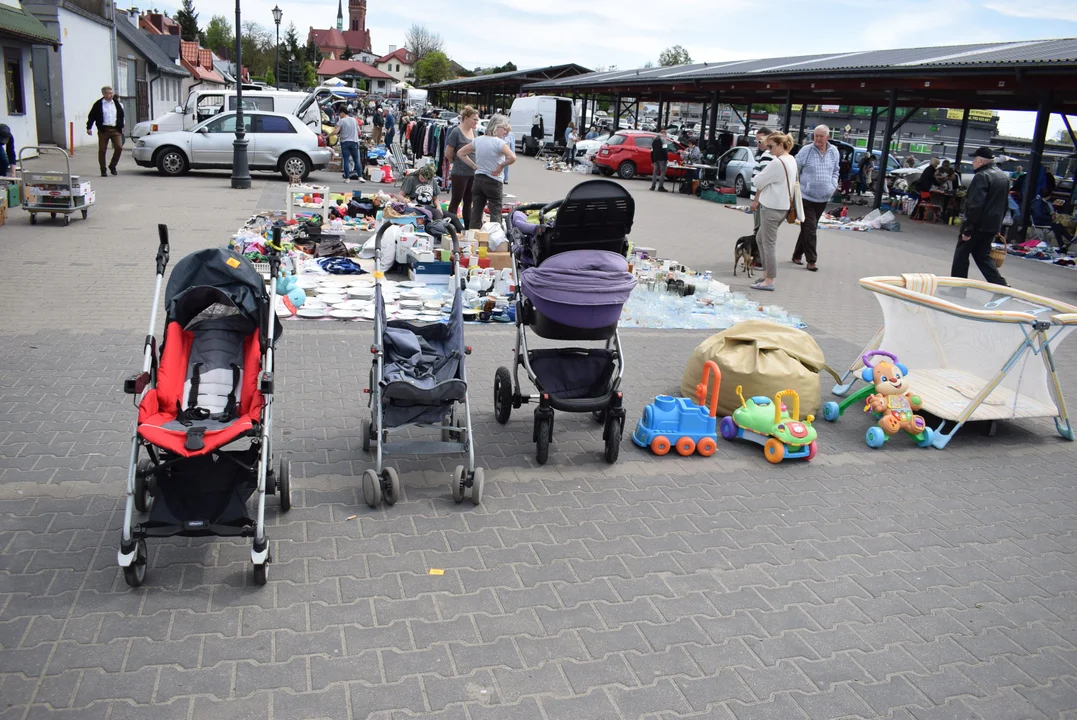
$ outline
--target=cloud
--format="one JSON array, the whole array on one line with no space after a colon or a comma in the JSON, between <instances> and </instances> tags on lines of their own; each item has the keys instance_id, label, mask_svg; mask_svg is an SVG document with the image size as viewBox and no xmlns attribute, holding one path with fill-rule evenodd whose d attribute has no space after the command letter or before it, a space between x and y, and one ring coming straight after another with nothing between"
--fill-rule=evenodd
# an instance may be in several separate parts
<instances>
[{"instance_id":1,"label":"cloud","mask_svg":"<svg viewBox=\"0 0 1077 720\"><path fill-rule=\"evenodd\" d=\"M1002 15L1018 18L1047 20L1053 23L1060 21L1077 23L1077 5L1071 1L1060 2L1053 0L1043 0L1039 2L1026 5L1008 2L987 2L984 7Z\"/></svg>"}]
</instances>

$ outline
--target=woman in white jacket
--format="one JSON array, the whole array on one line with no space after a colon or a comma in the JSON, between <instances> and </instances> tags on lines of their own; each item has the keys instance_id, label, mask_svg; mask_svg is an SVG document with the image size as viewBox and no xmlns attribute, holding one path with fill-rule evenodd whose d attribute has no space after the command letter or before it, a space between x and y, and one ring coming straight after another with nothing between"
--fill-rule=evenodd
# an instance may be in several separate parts
<instances>
[{"instance_id":1,"label":"woman in white jacket","mask_svg":"<svg viewBox=\"0 0 1077 720\"><path fill-rule=\"evenodd\" d=\"M777 131L766 139L766 148L777 162L771 162L753 179L757 192L756 199L752 204L752 210L760 209L760 227L756 238L764 264L764 278L751 286L753 289L771 291L775 289L774 281L777 274L776 249L778 227L785 221L792 202L794 188L798 177L796 159L788 153L793 145L791 136Z\"/></svg>"}]
</instances>

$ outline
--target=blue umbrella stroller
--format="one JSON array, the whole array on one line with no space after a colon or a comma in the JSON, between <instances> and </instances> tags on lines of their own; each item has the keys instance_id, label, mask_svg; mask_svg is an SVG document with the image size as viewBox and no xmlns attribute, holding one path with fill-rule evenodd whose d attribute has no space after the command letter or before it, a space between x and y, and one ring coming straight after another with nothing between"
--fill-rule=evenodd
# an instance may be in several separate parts
<instances>
[{"instance_id":1,"label":"blue umbrella stroller","mask_svg":"<svg viewBox=\"0 0 1077 720\"><path fill-rule=\"evenodd\" d=\"M375 272L375 343L371 348L374 357L369 386L371 421L364 420L361 428L363 449L369 451L373 443L376 457L375 469L366 469L362 482L364 500L373 509L383 501L392 506L399 498L399 480L395 468L383 466L383 454L467 454L467 466L456 466L452 481L452 496L455 502L462 502L469 487L473 504L480 505L484 483L483 469L475 467L465 356L470 354L470 348L464 344L462 286L453 278L453 305L446 322L426 322L386 319L381 272ZM441 429L440 442L431 440L389 440L391 432L413 427ZM455 229L448 220L425 224L428 233L437 237L448 233L452 239L454 262L459 263L460 248ZM381 238L390 225L385 223L375 237L375 257L381 258Z\"/></svg>"},{"instance_id":2,"label":"blue umbrella stroller","mask_svg":"<svg viewBox=\"0 0 1077 720\"><path fill-rule=\"evenodd\" d=\"M545 465L553 437L554 412L589 413L603 426L604 456L609 464L617 461L625 417L620 383L623 372L623 357L617 327L621 309L637 282L626 264L627 240L634 218L634 199L622 186L609 180L591 180L576 185L562 201L521 206L513 212L509 230L513 264L519 283L514 296L517 329L513 369L498 367L494 383L494 402L496 421L506 424L513 408L535 401L533 440L537 443L536 462ZM569 341L605 341L602 348L565 347L528 349L526 329L545 339ZM519 370L522 365L538 394L521 394ZM526 213L538 209L538 225L528 221Z\"/></svg>"}]
</instances>

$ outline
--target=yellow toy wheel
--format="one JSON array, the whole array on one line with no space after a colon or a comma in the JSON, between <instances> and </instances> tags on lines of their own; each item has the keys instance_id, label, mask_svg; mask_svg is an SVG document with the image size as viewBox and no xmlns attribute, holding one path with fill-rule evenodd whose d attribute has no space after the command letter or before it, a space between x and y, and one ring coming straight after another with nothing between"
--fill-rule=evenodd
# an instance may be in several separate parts
<instances>
[{"instance_id":1,"label":"yellow toy wheel","mask_svg":"<svg viewBox=\"0 0 1077 720\"><path fill-rule=\"evenodd\" d=\"M785 447L781 441L775 438L769 438L764 445L764 451L766 459L773 464L778 464L784 459Z\"/></svg>"}]
</instances>

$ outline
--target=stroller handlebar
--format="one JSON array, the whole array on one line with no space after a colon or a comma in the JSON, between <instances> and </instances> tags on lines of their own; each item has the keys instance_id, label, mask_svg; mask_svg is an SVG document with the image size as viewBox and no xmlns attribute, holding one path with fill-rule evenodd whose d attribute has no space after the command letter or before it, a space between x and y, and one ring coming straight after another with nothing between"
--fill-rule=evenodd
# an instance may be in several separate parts
<instances>
[{"instance_id":1,"label":"stroller handlebar","mask_svg":"<svg viewBox=\"0 0 1077 720\"><path fill-rule=\"evenodd\" d=\"M170 252L168 228L166 224L162 223L158 225L159 241L160 242L156 259L156 269L158 275L163 275L169 260Z\"/></svg>"}]
</instances>

